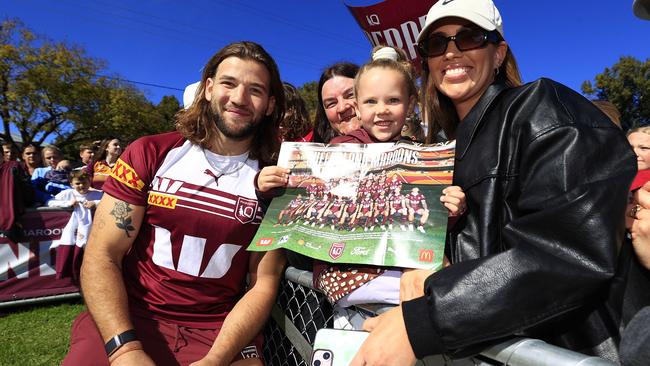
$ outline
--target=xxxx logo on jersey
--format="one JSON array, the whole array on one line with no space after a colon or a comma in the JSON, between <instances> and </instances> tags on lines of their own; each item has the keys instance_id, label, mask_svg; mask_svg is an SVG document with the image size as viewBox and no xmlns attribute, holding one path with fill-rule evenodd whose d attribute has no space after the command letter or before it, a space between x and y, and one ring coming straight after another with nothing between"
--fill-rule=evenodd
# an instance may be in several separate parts
<instances>
[{"instance_id":1,"label":"xxxx logo on jersey","mask_svg":"<svg viewBox=\"0 0 650 366\"><path fill-rule=\"evenodd\" d=\"M142 190L144 183L138 176L135 171L135 170L122 160L118 159L116 163L111 172L111 176L115 179L124 184L130 187L138 190Z\"/></svg>"},{"instance_id":2,"label":"xxxx logo on jersey","mask_svg":"<svg viewBox=\"0 0 650 366\"><path fill-rule=\"evenodd\" d=\"M176 205L177 198L168 195L155 192L150 192L148 196L148 204L165 208L174 209Z\"/></svg>"}]
</instances>

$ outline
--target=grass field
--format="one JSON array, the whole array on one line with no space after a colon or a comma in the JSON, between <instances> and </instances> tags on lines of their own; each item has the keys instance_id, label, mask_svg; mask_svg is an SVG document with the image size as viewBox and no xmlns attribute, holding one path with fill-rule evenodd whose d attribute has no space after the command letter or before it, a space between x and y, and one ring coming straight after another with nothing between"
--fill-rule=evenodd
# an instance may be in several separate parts
<instances>
[{"instance_id":1,"label":"grass field","mask_svg":"<svg viewBox=\"0 0 650 366\"><path fill-rule=\"evenodd\" d=\"M15 308L0 309L0 365L7 366L21 366L25 365L36 366L48 366L59 365L68 350L70 327L74 319L85 307L80 299L67 302Z\"/></svg>"}]
</instances>

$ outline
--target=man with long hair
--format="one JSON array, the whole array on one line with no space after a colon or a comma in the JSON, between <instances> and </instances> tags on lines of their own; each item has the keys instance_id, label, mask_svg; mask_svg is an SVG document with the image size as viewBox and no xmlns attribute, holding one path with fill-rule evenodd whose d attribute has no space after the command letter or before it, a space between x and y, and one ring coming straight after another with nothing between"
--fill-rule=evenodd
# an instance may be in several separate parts
<instances>
[{"instance_id":1,"label":"man with long hair","mask_svg":"<svg viewBox=\"0 0 650 366\"><path fill-rule=\"evenodd\" d=\"M81 313L73 326L70 351L63 365L109 364L116 365L261 365L261 340L259 334L271 310L284 264L283 252L249 253L245 249L259 226L263 212L255 193L254 178L260 167L273 162L279 148L278 127L284 112L284 94L277 67L270 55L260 46L250 41L227 45L211 58L205 67L194 102L177 116L177 132L144 137L133 142L119 158L104 186L104 196L97 209L81 272L81 285L89 313ZM245 288L247 274L250 282Z\"/></svg>"}]
</instances>

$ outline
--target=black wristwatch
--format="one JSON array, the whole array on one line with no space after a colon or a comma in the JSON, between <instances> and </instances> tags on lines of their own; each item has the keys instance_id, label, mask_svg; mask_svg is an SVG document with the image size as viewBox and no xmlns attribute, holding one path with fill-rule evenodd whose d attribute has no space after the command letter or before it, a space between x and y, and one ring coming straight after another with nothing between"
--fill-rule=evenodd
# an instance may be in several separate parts
<instances>
[{"instance_id":1,"label":"black wristwatch","mask_svg":"<svg viewBox=\"0 0 650 366\"><path fill-rule=\"evenodd\" d=\"M130 329L115 336L108 341L105 345L105 350L109 358L119 349L125 344L129 342L136 341L137 339L136 333L134 329Z\"/></svg>"}]
</instances>

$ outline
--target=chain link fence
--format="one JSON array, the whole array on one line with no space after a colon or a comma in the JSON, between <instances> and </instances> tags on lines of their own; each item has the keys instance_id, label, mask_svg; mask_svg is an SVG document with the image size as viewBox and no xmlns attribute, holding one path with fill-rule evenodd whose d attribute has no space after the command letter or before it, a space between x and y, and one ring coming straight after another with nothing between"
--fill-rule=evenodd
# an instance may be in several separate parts
<instances>
[{"instance_id":1,"label":"chain link fence","mask_svg":"<svg viewBox=\"0 0 650 366\"><path fill-rule=\"evenodd\" d=\"M323 294L312 288L312 273L289 267L285 273L285 277L280 284L279 294L264 332L265 344L263 351L266 365L275 366L308 366L316 333L320 328L333 328L333 309ZM485 350L476 358L453 360L438 356L417 362L419 366L456 365L460 366L473 365L481 366L496 365L525 366L615 366L612 362L596 357L592 357L557 347L536 339L514 338ZM382 308L377 308L377 313L381 312Z\"/></svg>"}]
</instances>

